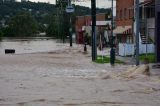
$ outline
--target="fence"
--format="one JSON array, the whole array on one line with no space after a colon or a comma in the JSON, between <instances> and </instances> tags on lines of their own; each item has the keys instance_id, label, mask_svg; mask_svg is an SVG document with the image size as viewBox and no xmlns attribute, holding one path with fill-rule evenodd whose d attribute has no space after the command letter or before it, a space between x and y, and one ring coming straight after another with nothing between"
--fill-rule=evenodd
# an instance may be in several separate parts
<instances>
[{"instance_id":1,"label":"fence","mask_svg":"<svg viewBox=\"0 0 160 106\"><path fill-rule=\"evenodd\" d=\"M119 42L118 48L119 46L118 50L118 54L121 56L134 55L135 53L135 45L134 44L120 43ZM140 54L151 53L155 53L155 45L153 44L140 44L139 47L139 52Z\"/></svg>"}]
</instances>

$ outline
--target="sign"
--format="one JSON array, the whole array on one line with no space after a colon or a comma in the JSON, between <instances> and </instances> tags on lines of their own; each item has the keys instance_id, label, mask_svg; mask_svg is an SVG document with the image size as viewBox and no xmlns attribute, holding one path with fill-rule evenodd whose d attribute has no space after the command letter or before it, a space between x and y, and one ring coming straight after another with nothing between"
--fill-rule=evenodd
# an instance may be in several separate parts
<instances>
[{"instance_id":1,"label":"sign","mask_svg":"<svg viewBox=\"0 0 160 106\"><path fill-rule=\"evenodd\" d=\"M73 13L74 12L74 8L71 6L67 6L66 8L66 12L69 13Z\"/></svg>"}]
</instances>

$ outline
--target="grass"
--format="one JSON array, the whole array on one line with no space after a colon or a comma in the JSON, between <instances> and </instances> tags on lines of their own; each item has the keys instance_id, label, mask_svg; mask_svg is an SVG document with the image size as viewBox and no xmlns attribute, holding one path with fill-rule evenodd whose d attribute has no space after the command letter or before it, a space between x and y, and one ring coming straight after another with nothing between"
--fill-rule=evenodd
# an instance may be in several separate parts
<instances>
[{"instance_id":1,"label":"grass","mask_svg":"<svg viewBox=\"0 0 160 106\"><path fill-rule=\"evenodd\" d=\"M102 56L97 56L97 60L96 58L95 62L101 64L106 63L110 63L110 57L106 56L105 57L104 55L102 60ZM121 61L116 59L115 62L116 63L121 64L125 63Z\"/></svg>"},{"instance_id":2,"label":"grass","mask_svg":"<svg viewBox=\"0 0 160 106\"><path fill-rule=\"evenodd\" d=\"M155 54L154 54L150 53L152 54L147 54L147 57L146 54L142 54L140 55L140 59L141 61L145 61L147 59L149 63L154 63L155 61Z\"/></svg>"}]
</instances>

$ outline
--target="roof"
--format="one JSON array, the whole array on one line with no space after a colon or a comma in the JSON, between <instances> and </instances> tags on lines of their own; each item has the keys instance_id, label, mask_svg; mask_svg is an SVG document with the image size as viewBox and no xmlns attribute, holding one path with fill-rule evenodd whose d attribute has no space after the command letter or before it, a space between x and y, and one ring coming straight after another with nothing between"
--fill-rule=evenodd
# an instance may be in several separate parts
<instances>
[{"instance_id":1,"label":"roof","mask_svg":"<svg viewBox=\"0 0 160 106\"><path fill-rule=\"evenodd\" d=\"M111 21L96 21L96 26L102 26L111 25ZM91 20L91 24L92 26L92 22Z\"/></svg>"},{"instance_id":2,"label":"roof","mask_svg":"<svg viewBox=\"0 0 160 106\"><path fill-rule=\"evenodd\" d=\"M131 29L131 26L117 26L116 29L113 30L113 33L116 34L123 34L126 30Z\"/></svg>"}]
</instances>

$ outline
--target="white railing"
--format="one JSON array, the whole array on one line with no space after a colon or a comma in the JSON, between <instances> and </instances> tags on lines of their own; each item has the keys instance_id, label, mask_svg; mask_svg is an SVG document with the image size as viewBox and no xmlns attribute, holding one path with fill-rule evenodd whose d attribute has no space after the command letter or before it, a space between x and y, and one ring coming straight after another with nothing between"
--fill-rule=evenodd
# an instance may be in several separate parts
<instances>
[{"instance_id":1,"label":"white railing","mask_svg":"<svg viewBox=\"0 0 160 106\"><path fill-rule=\"evenodd\" d=\"M134 55L135 53L135 48L134 44L120 43L119 42L118 48L119 46L118 50L118 54L121 56L123 56ZM151 53L155 53L155 45L153 44L140 44L139 47L139 52L140 54Z\"/></svg>"}]
</instances>

